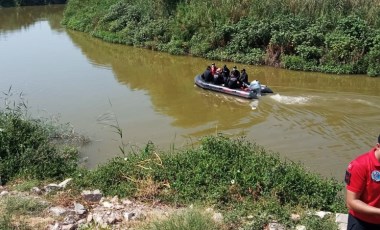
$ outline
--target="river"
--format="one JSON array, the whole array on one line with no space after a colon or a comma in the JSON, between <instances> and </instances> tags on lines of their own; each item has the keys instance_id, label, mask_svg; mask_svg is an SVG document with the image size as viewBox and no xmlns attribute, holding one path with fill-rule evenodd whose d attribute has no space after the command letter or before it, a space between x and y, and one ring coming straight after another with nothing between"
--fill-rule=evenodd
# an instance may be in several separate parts
<instances>
[{"instance_id":1,"label":"river","mask_svg":"<svg viewBox=\"0 0 380 230\"><path fill-rule=\"evenodd\" d=\"M350 160L374 146L380 131L380 78L373 78L363 75L351 76L292 71L269 67L243 65L238 63L223 62L191 57L177 56L121 45L106 43L83 33L67 30L60 25L64 5L15 8L0 8L0 92L8 92L10 87L14 95L22 94L34 116L58 120L62 123L70 123L78 132L91 138L91 143L80 149L82 156L88 157L87 166L93 167L121 153L119 146L124 142L127 151L142 147L150 140L163 150L177 149L197 143L200 137L220 133L234 137L244 135L248 141L254 141L288 160L304 163L305 167L324 176L342 180L346 166ZM246 69L250 80L257 79L271 88L276 93L262 97L258 100L249 101L203 90L194 86L194 76L203 70L214 61L217 66L228 65ZM124 134L122 139L112 124L118 126ZM0 95L2 105L6 96Z\"/></svg>"}]
</instances>

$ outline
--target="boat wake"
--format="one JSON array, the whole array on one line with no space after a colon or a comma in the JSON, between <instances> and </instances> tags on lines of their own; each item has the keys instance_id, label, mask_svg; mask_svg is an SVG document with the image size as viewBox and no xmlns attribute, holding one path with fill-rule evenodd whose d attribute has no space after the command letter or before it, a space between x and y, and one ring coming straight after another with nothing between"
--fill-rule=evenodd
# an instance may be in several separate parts
<instances>
[{"instance_id":1,"label":"boat wake","mask_svg":"<svg viewBox=\"0 0 380 230\"><path fill-rule=\"evenodd\" d=\"M279 94L273 94L275 95L270 95L269 97L276 101L280 103L289 105L294 104L305 104L309 102L311 98L310 97L298 96L283 96Z\"/></svg>"}]
</instances>

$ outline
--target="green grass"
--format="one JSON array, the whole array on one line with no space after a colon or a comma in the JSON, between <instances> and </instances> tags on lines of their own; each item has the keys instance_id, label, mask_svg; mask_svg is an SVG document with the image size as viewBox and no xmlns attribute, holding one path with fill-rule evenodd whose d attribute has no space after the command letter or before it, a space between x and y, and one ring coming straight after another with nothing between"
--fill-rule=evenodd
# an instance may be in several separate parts
<instances>
[{"instance_id":1,"label":"green grass","mask_svg":"<svg viewBox=\"0 0 380 230\"><path fill-rule=\"evenodd\" d=\"M257 214L255 222L248 225L263 226L273 218L291 226L295 224L290 221L291 210L301 207L305 210L320 210L336 212L347 212L342 195L343 184L333 179L323 178L317 174L308 172L299 164L289 161L282 161L277 154L269 152L256 144L249 142L243 138L231 139L220 135L203 137L199 146L170 153L160 152L151 142L138 153L129 153L123 157L117 157L91 171L83 170L74 177L74 187L78 190L89 188L97 188L109 196L129 197L145 201L159 201L178 206L195 204L205 207L215 207L226 215L227 224L233 224L234 226L247 225L241 218L241 217Z\"/></svg>"},{"instance_id":2,"label":"green grass","mask_svg":"<svg viewBox=\"0 0 380 230\"><path fill-rule=\"evenodd\" d=\"M5 213L12 215L33 215L40 214L47 206L47 204L45 204L35 199L26 197L20 197L8 196L10 197L3 198L1 201Z\"/></svg>"},{"instance_id":3,"label":"green grass","mask_svg":"<svg viewBox=\"0 0 380 230\"><path fill-rule=\"evenodd\" d=\"M143 230L179 230L177 229L186 230L201 230L199 229L215 230L222 229L221 226L216 223L212 218L210 213L201 212L200 210L193 209L189 209L172 215L166 219L153 221L147 224L140 229Z\"/></svg>"}]
</instances>

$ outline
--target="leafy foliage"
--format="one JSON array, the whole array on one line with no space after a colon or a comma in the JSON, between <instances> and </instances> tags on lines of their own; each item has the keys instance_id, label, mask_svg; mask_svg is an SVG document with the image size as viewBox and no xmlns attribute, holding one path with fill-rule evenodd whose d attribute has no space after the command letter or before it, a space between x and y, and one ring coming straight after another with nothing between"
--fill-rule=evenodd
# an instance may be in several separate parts
<instances>
[{"instance_id":1,"label":"leafy foliage","mask_svg":"<svg viewBox=\"0 0 380 230\"><path fill-rule=\"evenodd\" d=\"M228 221L237 225L241 225L241 219L236 217L247 216L256 213L255 221L249 224L254 229L260 229L252 226L263 226L272 218L291 226L290 211L299 206L311 209L333 211L346 211L342 194L343 184L331 179L323 178L317 174L309 173L298 163L283 161L277 155L266 151L261 147L253 143L247 142L244 138L230 139L223 136L210 136L202 138L200 146L179 151L175 153L158 153L152 142L138 152L134 151L122 157L115 158L91 171L84 170L76 174L74 186L78 189L95 188L101 189L103 193L110 196L133 197L140 200L153 201L159 200L168 203L180 205L196 204L213 206L225 211Z\"/></svg>"},{"instance_id":2,"label":"leafy foliage","mask_svg":"<svg viewBox=\"0 0 380 230\"><path fill-rule=\"evenodd\" d=\"M62 178L76 170L77 164L77 150L74 148L59 148L52 144L51 135L56 134L51 127L44 124L42 120L34 119L28 119L26 105L22 102L12 106L8 104L4 109L0 110L0 168L1 183L5 183L10 179L17 176L24 176L30 178L42 179L53 178Z\"/></svg>"},{"instance_id":3,"label":"leafy foliage","mask_svg":"<svg viewBox=\"0 0 380 230\"><path fill-rule=\"evenodd\" d=\"M265 64L300 70L336 73L366 73L372 76L379 76L379 67L375 64L378 58L376 32L380 26L380 20L377 16L380 11L380 7L375 0L368 0L360 2L351 0L326 0L322 1L310 0L305 1L295 0L282 1L278 0L265 1L253 0L225 1L226 0L209 1L193 0L189 1L115 0L102 1L96 0L71 0L66 8L63 23L69 28L88 32L107 41L143 47L166 52L177 55L191 55L227 61L233 61L248 64Z\"/></svg>"},{"instance_id":4,"label":"leafy foliage","mask_svg":"<svg viewBox=\"0 0 380 230\"><path fill-rule=\"evenodd\" d=\"M170 202L189 203L205 201L221 205L233 205L237 203L258 199L263 196L273 195L281 204L300 205L327 210L336 210L342 208L341 198L338 194L342 188L341 184L332 179L324 179L303 169L302 165L292 162L282 162L277 155L267 153L264 149L241 138L232 140L222 136L216 137L205 137L199 148L185 150L176 154L157 154L154 146L150 144L139 154L131 154L126 158L116 158L94 170L77 177L77 186L100 188L108 195L135 196L151 199L159 197Z\"/></svg>"}]
</instances>

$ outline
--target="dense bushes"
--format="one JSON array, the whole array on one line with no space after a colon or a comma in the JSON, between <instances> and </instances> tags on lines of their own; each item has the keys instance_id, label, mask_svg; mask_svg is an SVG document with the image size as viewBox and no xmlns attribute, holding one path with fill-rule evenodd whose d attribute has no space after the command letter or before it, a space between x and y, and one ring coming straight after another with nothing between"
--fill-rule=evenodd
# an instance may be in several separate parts
<instances>
[{"instance_id":1,"label":"dense bushes","mask_svg":"<svg viewBox=\"0 0 380 230\"><path fill-rule=\"evenodd\" d=\"M76 170L77 164L77 149L68 147L60 148L52 144L51 136L55 131L45 125L43 121L27 118L21 106L14 109L8 108L0 111L0 174L1 184L5 183L9 180L15 177L23 177L41 179L47 179L52 178L57 179L61 179Z\"/></svg>"},{"instance_id":2,"label":"dense bushes","mask_svg":"<svg viewBox=\"0 0 380 230\"><path fill-rule=\"evenodd\" d=\"M308 172L299 164L292 162L284 162L276 155L268 153L262 148L243 139L231 139L221 136L216 137L210 136L202 139L201 145L196 148L187 149L175 154L164 153L158 154L152 144L138 154L131 154L125 157L115 158L93 171L81 172L77 178L76 184L80 187L91 187L100 189L109 195L134 196L143 199L155 199L159 198L168 202L181 204L198 203L208 203L224 206L232 206L239 203L251 202L264 197L273 197L282 205L301 205L312 208L337 211L342 210L343 204L342 200L338 193L343 189L342 184L332 179L325 179L315 174Z\"/></svg>"},{"instance_id":3,"label":"dense bushes","mask_svg":"<svg viewBox=\"0 0 380 230\"><path fill-rule=\"evenodd\" d=\"M70 0L65 11L63 23L69 28L88 32L107 41L143 47L175 54L187 54L209 58L251 64L265 64L300 70L351 74L364 73L373 76L379 76L380 72L377 64L379 59L378 46L378 32L380 28L380 7L375 0L358 1L350 0L326 0L322 1L310 0L306 1L290 0L282 1L278 0L264 1L259 0L237 1L207 1L193 0L189 1L115 0L102 1L96 0Z\"/></svg>"},{"instance_id":4,"label":"dense bushes","mask_svg":"<svg viewBox=\"0 0 380 230\"><path fill-rule=\"evenodd\" d=\"M267 151L253 143L248 142L244 138L230 139L223 136L209 136L203 138L199 146L172 153L161 153L150 143L140 152L129 153L123 157L117 157L91 171L85 170L77 172L73 183L75 188L79 190L88 188L99 189L107 195L112 196L117 195L123 197L135 198L139 200L168 203L180 206L192 204L203 206L211 206L226 212L227 221L239 225L245 221L240 218L244 216L253 215L255 221L248 224L250 229L260 229L273 218L289 226L293 224L290 218L292 211L301 207L307 210L320 210L340 212L346 212L342 194L343 184L331 179L323 178L316 174L308 172L299 164L292 162L284 162L276 155ZM307 226L314 221L308 221Z\"/></svg>"}]
</instances>

